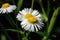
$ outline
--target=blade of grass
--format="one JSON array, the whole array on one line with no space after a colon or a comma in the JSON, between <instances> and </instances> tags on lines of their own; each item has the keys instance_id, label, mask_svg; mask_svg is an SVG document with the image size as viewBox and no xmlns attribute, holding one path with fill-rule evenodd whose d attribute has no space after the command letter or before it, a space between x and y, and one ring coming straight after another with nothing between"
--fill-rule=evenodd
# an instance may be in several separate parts
<instances>
[{"instance_id":1,"label":"blade of grass","mask_svg":"<svg viewBox=\"0 0 60 40\"><path fill-rule=\"evenodd\" d=\"M1 40L6 40L6 37L3 33L1 36Z\"/></svg>"},{"instance_id":2,"label":"blade of grass","mask_svg":"<svg viewBox=\"0 0 60 40\"><path fill-rule=\"evenodd\" d=\"M11 38L4 29L4 26L1 22L0 25L3 27L0 27L4 30L3 31L5 34L9 39L9 40L13 40Z\"/></svg>"},{"instance_id":3,"label":"blade of grass","mask_svg":"<svg viewBox=\"0 0 60 40\"><path fill-rule=\"evenodd\" d=\"M13 40L12 39L5 30L4 32L9 39L9 40Z\"/></svg>"},{"instance_id":4,"label":"blade of grass","mask_svg":"<svg viewBox=\"0 0 60 40\"><path fill-rule=\"evenodd\" d=\"M47 4L47 15L49 15L50 11L50 4L49 0L47 2L48 6Z\"/></svg>"},{"instance_id":5,"label":"blade of grass","mask_svg":"<svg viewBox=\"0 0 60 40\"><path fill-rule=\"evenodd\" d=\"M28 35L29 37L30 32L26 32L26 30L24 35L23 33L22 40L28 40Z\"/></svg>"},{"instance_id":6,"label":"blade of grass","mask_svg":"<svg viewBox=\"0 0 60 40\"><path fill-rule=\"evenodd\" d=\"M48 18L46 13L43 7L42 0L40 0L38 1L41 7L42 13L43 16L46 22L48 21Z\"/></svg>"},{"instance_id":7,"label":"blade of grass","mask_svg":"<svg viewBox=\"0 0 60 40\"><path fill-rule=\"evenodd\" d=\"M21 8L22 6L23 0L18 0L16 12L15 10L15 14L17 14ZM17 19L14 20L16 20L16 24L18 24L17 21Z\"/></svg>"},{"instance_id":8,"label":"blade of grass","mask_svg":"<svg viewBox=\"0 0 60 40\"><path fill-rule=\"evenodd\" d=\"M18 40L20 40L20 38L19 34L23 35L25 33L23 31L15 29L5 29L5 31L8 31L17 32Z\"/></svg>"},{"instance_id":9,"label":"blade of grass","mask_svg":"<svg viewBox=\"0 0 60 40\"><path fill-rule=\"evenodd\" d=\"M15 14L18 13L22 6L23 0L18 0L16 12L15 10Z\"/></svg>"},{"instance_id":10,"label":"blade of grass","mask_svg":"<svg viewBox=\"0 0 60 40\"><path fill-rule=\"evenodd\" d=\"M7 19L12 26L17 28L18 29L19 29L18 24L17 22L16 24L10 15L6 15L5 13L6 20ZM18 40L20 40L20 36L18 35L21 33L18 32L17 31ZM21 30L19 31L21 32ZM17 21L17 20L16 19L16 21Z\"/></svg>"},{"instance_id":11,"label":"blade of grass","mask_svg":"<svg viewBox=\"0 0 60 40\"><path fill-rule=\"evenodd\" d=\"M18 32L21 32L19 33L24 34L24 32L16 29L3 29L6 31Z\"/></svg>"},{"instance_id":12,"label":"blade of grass","mask_svg":"<svg viewBox=\"0 0 60 40\"><path fill-rule=\"evenodd\" d=\"M24 33L25 32L15 29L5 29L5 31L8 31L17 32L18 40L20 40L20 38L19 34L23 35Z\"/></svg>"},{"instance_id":13,"label":"blade of grass","mask_svg":"<svg viewBox=\"0 0 60 40\"><path fill-rule=\"evenodd\" d=\"M54 12L52 18L51 18L49 26L47 32L48 30L48 34L51 32L55 23L55 21L58 15L59 10L60 12L60 7L58 7Z\"/></svg>"},{"instance_id":14,"label":"blade of grass","mask_svg":"<svg viewBox=\"0 0 60 40\"><path fill-rule=\"evenodd\" d=\"M35 0L32 0L31 7L33 10L34 1Z\"/></svg>"},{"instance_id":15,"label":"blade of grass","mask_svg":"<svg viewBox=\"0 0 60 40\"><path fill-rule=\"evenodd\" d=\"M48 38L54 26L56 18L57 18L58 14L59 10L60 12L60 7L58 7L54 12L50 21L50 23L47 30L47 35L44 36L42 40L48 40Z\"/></svg>"},{"instance_id":16,"label":"blade of grass","mask_svg":"<svg viewBox=\"0 0 60 40\"><path fill-rule=\"evenodd\" d=\"M47 16L49 17L50 9L50 4L49 0L47 2ZM47 26L46 29L47 29L49 24L49 19L48 20L46 26ZM47 31L47 30L46 30L46 31Z\"/></svg>"},{"instance_id":17,"label":"blade of grass","mask_svg":"<svg viewBox=\"0 0 60 40\"><path fill-rule=\"evenodd\" d=\"M45 34L46 33L40 31L35 33L39 34L40 36L44 36Z\"/></svg>"},{"instance_id":18,"label":"blade of grass","mask_svg":"<svg viewBox=\"0 0 60 40\"><path fill-rule=\"evenodd\" d=\"M43 15L46 15L46 13L43 7L42 0L39 0L39 3L41 7Z\"/></svg>"},{"instance_id":19,"label":"blade of grass","mask_svg":"<svg viewBox=\"0 0 60 40\"><path fill-rule=\"evenodd\" d=\"M22 6L23 0L18 0L17 7L17 8L15 12L15 14L17 14L21 8ZM18 40L20 40L19 33L17 33L18 35ZM16 19L16 23L17 25L17 21Z\"/></svg>"},{"instance_id":20,"label":"blade of grass","mask_svg":"<svg viewBox=\"0 0 60 40\"><path fill-rule=\"evenodd\" d=\"M11 16L8 14L3 15L5 16L5 17L9 22L12 26L13 27L19 28L18 27L15 23Z\"/></svg>"}]
</instances>

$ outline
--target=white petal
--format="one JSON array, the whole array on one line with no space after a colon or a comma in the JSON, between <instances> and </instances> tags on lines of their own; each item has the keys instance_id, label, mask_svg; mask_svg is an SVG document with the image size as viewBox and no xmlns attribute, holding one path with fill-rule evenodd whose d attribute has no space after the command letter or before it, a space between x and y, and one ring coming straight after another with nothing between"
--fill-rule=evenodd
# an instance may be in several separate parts
<instances>
[{"instance_id":1,"label":"white petal","mask_svg":"<svg viewBox=\"0 0 60 40\"><path fill-rule=\"evenodd\" d=\"M42 26L45 24L40 20L38 20L38 25L39 23L41 27Z\"/></svg>"},{"instance_id":2,"label":"white petal","mask_svg":"<svg viewBox=\"0 0 60 40\"><path fill-rule=\"evenodd\" d=\"M26 24L26 22L24 21L22 21L21 24L22 25Z\"/></svg>"},{"instance_id":3,"label":"white petal","mask_svg":"<svg viewBox=\"0 0 60 40\"><path fill-rule=\"evenodd\" d=\"M23 19L23 16L18 13L19 14L15 17L20 21L24 20Z\"/></svg>"},{"instance_id":4,"label":"white petal","mask_svg":"<svg viewBox=\"0 0 60 40\"><path fill-rule=\"evenodd\" d=\"M43 28L38 24L36 24L39 29Z\"/></svg>"},{"instance_id":5,"label":"white petal","mask_svg":"<svg viewBox=\"0 0 60 40\"><path fill-rule=\"evenodd\" d=\"M25 10L21 10L23 11L19 11L19 13L23 14L23 15L27 13Z\"/></svg>"},{"instance_id":6,"label":"white petal","mask_svg":"<svg viewBox=\"0 0 60 40\"><path fill-rule=\"evenodd\" d=\"M37 27L35 26L36 31L38 31Z\"/></svg>"},{"instance_id":7,"label":"white petal","mask_svg":"<svg viewBox=\"0 0 60 40\"><path fill-rule=\"evenodd\" d=\"M32 13L32 15L34 15L35 16L39 14L40 13L36 10L35 9Z\"/></svg>"},{"instance_id":8,"label":"white petal","mask_svg":"<svg viewBox=\"0 0 60 40\"><path fill-rule=\"evenodd\" d=\"M37 15L36 17L40 18L41 16L41 14Z\"/></svg>"},{"instance_id":9,"label":"white petal","mask_svg":"<svg viewBox=\"0 0 60 40\"><path fill-rule=\"evenodd\" d=\"M33 33L34 31L34 25L31 25L31 29L30 29Z\"/></svg>"},{"instance_id":10,"label":"white petal","mask_svg":"<svg viewBox=\"0 0 60 40\"><path fill-rule=\"evenodd\" d=\"M8 11L5 9L3 9L2 13L6 13Z\"/></svg>"},{"instance_id":11,"label":"white petal","mask_svg":"<svg viewBox=\"0 0 60 40\"><path fill-rule=\"evenodd\" d=\"M30 7L29 12L29 13L33 13L31 12L33 11Z\"/></svg>"},{"instance_id":12,"label":"white petal","mask_svg":"<svg viewBox=\"0 0 60 40\"><path fill-rule=\"evenodd\" d=\"M3 10L0 8L0 12L1 14Z\"/></svg>"},{"instance_id":13,"label":"white petal","mask_svg":"<svg viewBox=\"0 0 60 40\"><path fill-rule=\"evenodd\" d=\"M10 8L12 9L10 10L15 10L16 8L16 6L14 5L10 5L9 9Z\"/></svg>"},{"instance_id":14,"label":"white petal","mask_svg":"<svg viewBox=\"0 0 60 40\"><path fill-rule=\"evenodd\" d=\"M7 10L7 12L11 13L9 12L13 12L13 9L12 11L9 7Z\"/></svg>"},{"instance_id":15,"label":"white petal","mask_svg":"<svg viewBox=\"0 0 60 40\"><path fill-rule=\"evenodd\" d=\"M22 21L21 24L22 28L26 27L27 25L28 24L24 21Z\"/></svg>"},{"instance_id":16,"label":"white petal","mask_svg":"<svg viewBox=\"0 0 60 40\"><path fill-rule=\"evenodd\" d=\"M28 13L29 11L29 9L27 7L25 11Z\"/></svg>"},{"instance_id":17,"label":"white petal","mask_svg":"<svg viewBox=\"0 0 60 40\"><path fill-rule=\"evenodd\" d=\"M26 27L27 25L28 24L24 24L23 26L22 24L22 28Z\"/></svg>"},{"instance_id":18,"label":"white petal","mask_svg":"<svg viewBox=\"0 0 60 40\"><path fill-rule=\"evenodd\" d=\"M30 30L28 29L32 26L30 25L26 25L28 26L24 27L25 30Z\"/></svg>"}]
</instances>

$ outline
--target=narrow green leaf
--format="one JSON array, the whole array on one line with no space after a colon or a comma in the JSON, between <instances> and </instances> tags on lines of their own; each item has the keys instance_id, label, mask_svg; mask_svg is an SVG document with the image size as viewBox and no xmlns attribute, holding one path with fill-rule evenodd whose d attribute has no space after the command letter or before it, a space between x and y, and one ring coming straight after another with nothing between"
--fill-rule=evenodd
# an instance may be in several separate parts
<instances>
[{"instance_id":1,"label":"narrow green leaf","mask_svg":"<svg viewBox=\"0 0 60 40\"><path fill-rule=\"evenodd\" d=\"M59 10L60 12L60 7L58 7L54 12L50 21L50 22L49 26L47 30L47 31L49 35L52 30L55 23L55 21L57 17Z\"/></svg>"},{"instance_id":2,"label":"narrow green leaf","mask_svg":"<svg viewBox=\"0 0 60 40\"><path fill-rule=\"evenodd\" d=\"M0 23L2 27L0 28L2 28L4 33L6 36L7 38L8 36L9 40L12 40L10 36L8 34L4 29L4 25L1 23Z\"/></svg>"},{"instance_id":3,"label":"narrow green leaf","mask_svg":"<svg viewBox=\"0 0 60 40\"><path fill-rule=\"evenodd\" d=\"M19 30L13 29L4 29L7 31L17 32L21 32Z\"/></svg>"},{"instance_id":4,"label":"narrow green leaf","mask_svg":"<svg viewBox=\"0 0 60 40\"><path fill-rule=\"evenodd\" d=\"M48 38L54 26L55 22L56 19L60 10L60 7L58 7L54 12L50 21L50 23L47 30L47 35L46 35L41 39L44 40L48 40Z\"/></svg>"},{"instance_id":5,"label":"narrow green leaf","mask_svg":"<svg viewBox=\"0 0 60 40\"><path fill-rule=\"evenodd\" d=\"M39 34L40 36L44 36L45 34L46 33L40 31L35 33Z\"/></svg>"},{"instance_id":6,"label":"narrow green leaf","mask_svg":"<svg viewBox=\"0 0 60 40\"><path fill-rule=\"evenodd\" d=\"M48 20L47 14L46 13L43 7L42 0L40 0L38 1L41 7L42 13L42 15L44 19L42 20L45 20L46 23Z\"/></svg>"},{"instance_id":7,"label":"narrow green leaf","mask_svg":"<svg viewBox=\"0 0 60 40\"><path fill-rule=\"evenodd\" d=\"M34 1L35 0L32 0L31 7L33 10Z\"/></svg>"},{"instance_id":8,"label":"narrow green leaf","mask_svg":"<svg viewBox=\"0 0 60 40\"><path fill-rule=\"evenodd\" d=\"M10 15L9 14L5 14L6 19L7 19L12 26L18 28L16 29L20 29L18 27L18 23L16 23L14 21ZM20 40L19 32L17 30L18 40ZM21 30L20 31L22 34ZM17 22L17 20L15 21Z\"/></svg>"},{"instance_id":9,"label":"narrow green leaf","mask_svg":"<svg viewBox=\"0 0 60 40\"><path fill-rule=\"evenodd\" d=\"M46 15L47 16L45 11L43 7L42 0L39 0L39 3L41 7L43 15Z\"/></svg>"},{"instance_id":10,"label":"narrow green leaf","mask_svg":"<svg viewBox=\"0 0 60 40\"><path fill-rule=\"evenodd\" d=\"M19 0L17 4L17 8L15 12L16 13L20 11L18 10L20 10L22 6L23 0Z\"/></svg>"},{"instance_id":11,"label":"narrow green leaf","mask_svg":"<svg viewBox=\"0 0 60 40\"><path fill-rule=\"evenodd\" d=\"M13 29L4 29L7 31L17 32L21 32L19 33L24 34L24 32L19 30ZM42 36L46 35L44 34L46 33L39 31L41 32L35 32L38 34Z\"/></svg>"},{"instance_id":12,"label":"narrow green leaf","mask_svg":"<svg viewBox=\"0 0 60 40\"><path fill-rule=\"evenodd\" d=\"M24 32L20 30L14 29L5 29L3 30L15 32L21 32L19 33L24 34Z\"/></svg>"},{"instance_id":13,"label":"narrow green leaf","mask_svg":"<svg viewBox=\"0 0 60 40\"><path fill-rule=\"evenodd\" d=\"M19 29L17 25L14 21L10 15L11 14L6 14L4 15L7 20L8 20L12 27L17 27L15 28Z\"/></svg>"},{"instance_id":14,"label":"narrow green leaf","mask_svg":"<svg viewBox=\"0 0 60 40\"><path fill-rule=\"evenodd\" d=\"M1 40L6 40L6 36L2 34L1 36Z\"/></svg>"},{"instance_id":15,"label":"narrow green leaf","mask_svg":"<svg viewBox=\"0 0 60 40\"><path fill-rule=\"evenodd\" d=\"M50 11L50 4L49 0L47 2L48 6L47 4L47 15L49 15Z\"/></svg>"},{"instance_id":16,"label":"narrow green leaf","mask_svg":"<svg viewBox=\"0 0 60 40\"><path fill-rule=\"evenodd\" d=\"M5 30L4 33L9 40L13 40L12 39Z\"/></svg>"}]
</instances>

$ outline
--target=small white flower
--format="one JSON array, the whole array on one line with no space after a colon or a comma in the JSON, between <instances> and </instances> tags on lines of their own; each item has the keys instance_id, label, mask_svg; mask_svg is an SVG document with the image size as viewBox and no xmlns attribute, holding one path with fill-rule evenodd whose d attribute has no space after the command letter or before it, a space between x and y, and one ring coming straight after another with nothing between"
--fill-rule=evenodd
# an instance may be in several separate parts
<instances>
[{"instance_id":1,"label":"small white flower","mask_svg":"<svg viewBox=\"0 0 60 40\"><path fill-rule=\"evenodd\" d=\"M14 9L15 11L16 7L15 5L10 5L9 3L5 3L1 5L3 6L0 8L0 13L8 13L13 12Z\"/></svg>"},{"instance_id":2,"label":"small white flower","mask_svg":"<svg viewBox=\"0 0 60 40\"><path fill-rule=\"evenodd\" d=\"M43 23L41 19L41 15L37 10L33 10L30 8L31 9L26 8L24 9L21 11L20 10L16 18L20 21L22 21L21 24L22 28L29 31L33 32L36 31L41 30L41 28L42 28L44 23Z\"/></svg>"}]
</instances>

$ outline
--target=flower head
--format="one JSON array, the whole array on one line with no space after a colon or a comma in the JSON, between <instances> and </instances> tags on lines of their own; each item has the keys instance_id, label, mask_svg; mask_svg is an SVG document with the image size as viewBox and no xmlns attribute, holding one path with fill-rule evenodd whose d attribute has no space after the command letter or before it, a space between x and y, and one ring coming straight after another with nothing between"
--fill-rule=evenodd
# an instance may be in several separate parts
<instances>
[{"instance_id":1,"label":"flower head","mask_svg":"<svg viewBox=\"0 0 60 40\"><path fill-rule=\"evenodd\" d=\"M35 31L37 31L41 29L44 23L43 23L41 19L41 15L37 10L33 10L30 8L31 9L26 8L24 9L21 11L20 10L16 18L20 21L22 21L21 24L22 28L26 30L34 32Z\"/></svg>"},{"instance_id":2,"label":"flower head","mask_svg":"<svg viewBox=\"0 0 60 40\"><path fill-rule=\"evenodd\" d=\"M0 9L0 13L8 13L13 12L14 9L15 11L16 7L15 5L10 5L9 3L6 3L2 4L2 5Z\"/></svg>"}]
</instances>

